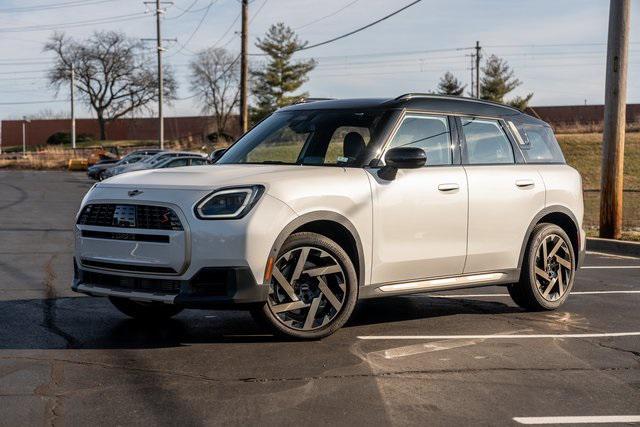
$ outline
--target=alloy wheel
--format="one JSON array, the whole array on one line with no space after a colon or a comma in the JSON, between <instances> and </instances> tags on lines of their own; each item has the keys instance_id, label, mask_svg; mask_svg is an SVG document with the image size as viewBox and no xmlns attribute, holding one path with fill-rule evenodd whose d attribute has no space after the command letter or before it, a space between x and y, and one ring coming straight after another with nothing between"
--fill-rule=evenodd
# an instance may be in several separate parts
<instances>
[{"instance_id":1,"label":"alloy wheel","mask_svg":"<svg viewBox=\"0 0 640 427\"><path fill-rule=\"evenodd\" d=\"M536 286L542 298L548 301L556 301L564 296L567 291L570 284L574 270L573 262L570 250L567 242L560 236L556 234L550 234L543 239L537 249L534 269Z\"/></svg>"},{"instance_id":2,"label":"alloy wheel","mask_svg":"<svg viewBox=\"0 0 640 427\"><path fill-rule=\"evenodd\" d=\"M309 331L321 328L329 324L340 312L347 296L345 274L342 267L334 257L325 250L309 246L294 248L280 256L275 263L273 268L270 294L268 300L269 309L280 322L291 329L303 331Z\"/></svg>"}]
</instances>

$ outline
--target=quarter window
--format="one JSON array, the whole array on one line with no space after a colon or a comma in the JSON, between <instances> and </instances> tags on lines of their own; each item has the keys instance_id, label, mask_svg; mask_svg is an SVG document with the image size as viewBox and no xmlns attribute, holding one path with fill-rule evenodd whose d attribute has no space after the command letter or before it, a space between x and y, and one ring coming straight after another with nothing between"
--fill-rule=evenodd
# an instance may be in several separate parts
<instances>
[{"instance_id":1,"label":"quarter window","mask_svg":"<svg viewBox=\"0 0 640 427\"><path fill-rule=\"evenodd\" d=\"M552 131L549 127L537 125L523 125L519 127L524 132L527 142L522 148L522 151L526 161L530 163L564 163L565 160L557 141L554 136Z\"/></svg>"},{"instance_id":2,"label":"quarter window","mask_svg":"<svg viewBox=\"0 0 640 427\"><path fill-rule=\"evenodd\" d=\"M514 156L511 144L499 123L495 120L472 118L462 118L462 126L466 143L467 161L468 164L514 164Z\"/></svg>"},{"instance_id":3,"label":"quarter window","mask_svg":"<svg viewBox=\"0 0 640 427\"><path fill-rule=\"evenodd\" d=\"M445 117L414 115L407 115L403 120L398 130L390 143L389 148L401 147L405 146L422 148L425 152L428 166L443 165L448 165L452 164L452 153L450 133L447 118Z\"/></svg>"}]
</instances>

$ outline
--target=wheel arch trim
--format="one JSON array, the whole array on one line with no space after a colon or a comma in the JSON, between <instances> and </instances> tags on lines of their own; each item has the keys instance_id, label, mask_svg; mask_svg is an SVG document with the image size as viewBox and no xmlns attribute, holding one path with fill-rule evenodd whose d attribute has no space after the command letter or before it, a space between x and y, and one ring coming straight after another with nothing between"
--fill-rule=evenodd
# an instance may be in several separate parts
<instances>
[{"instance_id":1,"label":"wheel arch trim","mask_svg":"<svg viewBox=\"0 0 640 427\"><path fill-rule=\"evenodd\" d=\"M318 221L327 221L334 222L342 226L349 231L355 243L358 261L358 284L361 288L365 283L365 276L366 272L363 246L358 232L355 226L345 217L337 212L329 211L314 211L302 215L296 218L287 224L278 235L269 252L269 257L276 258L280 249L288 237L297 229L305 225Z\"/></svg>"},{"instance_id":2,"label":"wheel arch trim","mask_svg":"<svg viewBox=\"0 0 640 427\"><path fill-rule=\"evenodd\" d=\"M573 212L567 207L560 205L551 205L543 209L535 215L526 231L525 236L521 245L520 254L518 260L518 269L521 270L523 265L524 256L534 228L540 221L544 217L550 214L559 213L567 216L572 222L577 232L576 239L576 247L573 248L574 250L577 263L577 266L581 265L580 240L580 226Z\"/></svg>"}]
</instances>

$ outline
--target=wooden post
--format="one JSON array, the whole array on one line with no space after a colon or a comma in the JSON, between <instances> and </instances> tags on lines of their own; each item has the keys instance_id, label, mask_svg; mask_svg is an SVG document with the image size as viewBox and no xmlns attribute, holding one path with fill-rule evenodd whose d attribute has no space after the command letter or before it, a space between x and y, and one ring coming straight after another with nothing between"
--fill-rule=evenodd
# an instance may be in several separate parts
<instances>
[{"instance_id":1,"label":"wooden post","mask_svg":"<svg viewBox=\"0 0 640 427\"><path fill-rule=\"evenodd\" d=\"M626 116L626 91L630 18L630 0L610 0L610 6L606 74L604 125L602 153L600 219L599 237L617 239L621 238L623 203L623 182L624 148Z\"/></svg>"},{"instance_id":2,"label":"wooden post","mask_svg":"<svg viewBox=\"0 0 640 427\"><path fill-rule=\"evenodd\" d=\"M241 132L243 133L247 132L249 120L248 119L248 0L242 0L242 18L241 41L241 66L240 89L240 124Z\"/></svg>"}]
</instances>

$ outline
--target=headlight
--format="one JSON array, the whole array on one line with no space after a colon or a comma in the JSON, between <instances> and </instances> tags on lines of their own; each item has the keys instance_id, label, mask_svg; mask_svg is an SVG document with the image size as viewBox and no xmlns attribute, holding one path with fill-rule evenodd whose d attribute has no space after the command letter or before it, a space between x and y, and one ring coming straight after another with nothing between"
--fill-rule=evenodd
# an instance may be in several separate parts
<instances>
[{"instance_id":1,"label":"headlight","mask_svg":"<svg viewBox=\"0 0 640 427\"><path fill-rule=\"evenodd\" d=\"M260 185L253 185L255 186L226 188L217 190L206 197L196 204L195 209L195 215L200 219L235 219L244 217L256 203L264 191L264 187Z\"/></svg>"}]
</instances>

